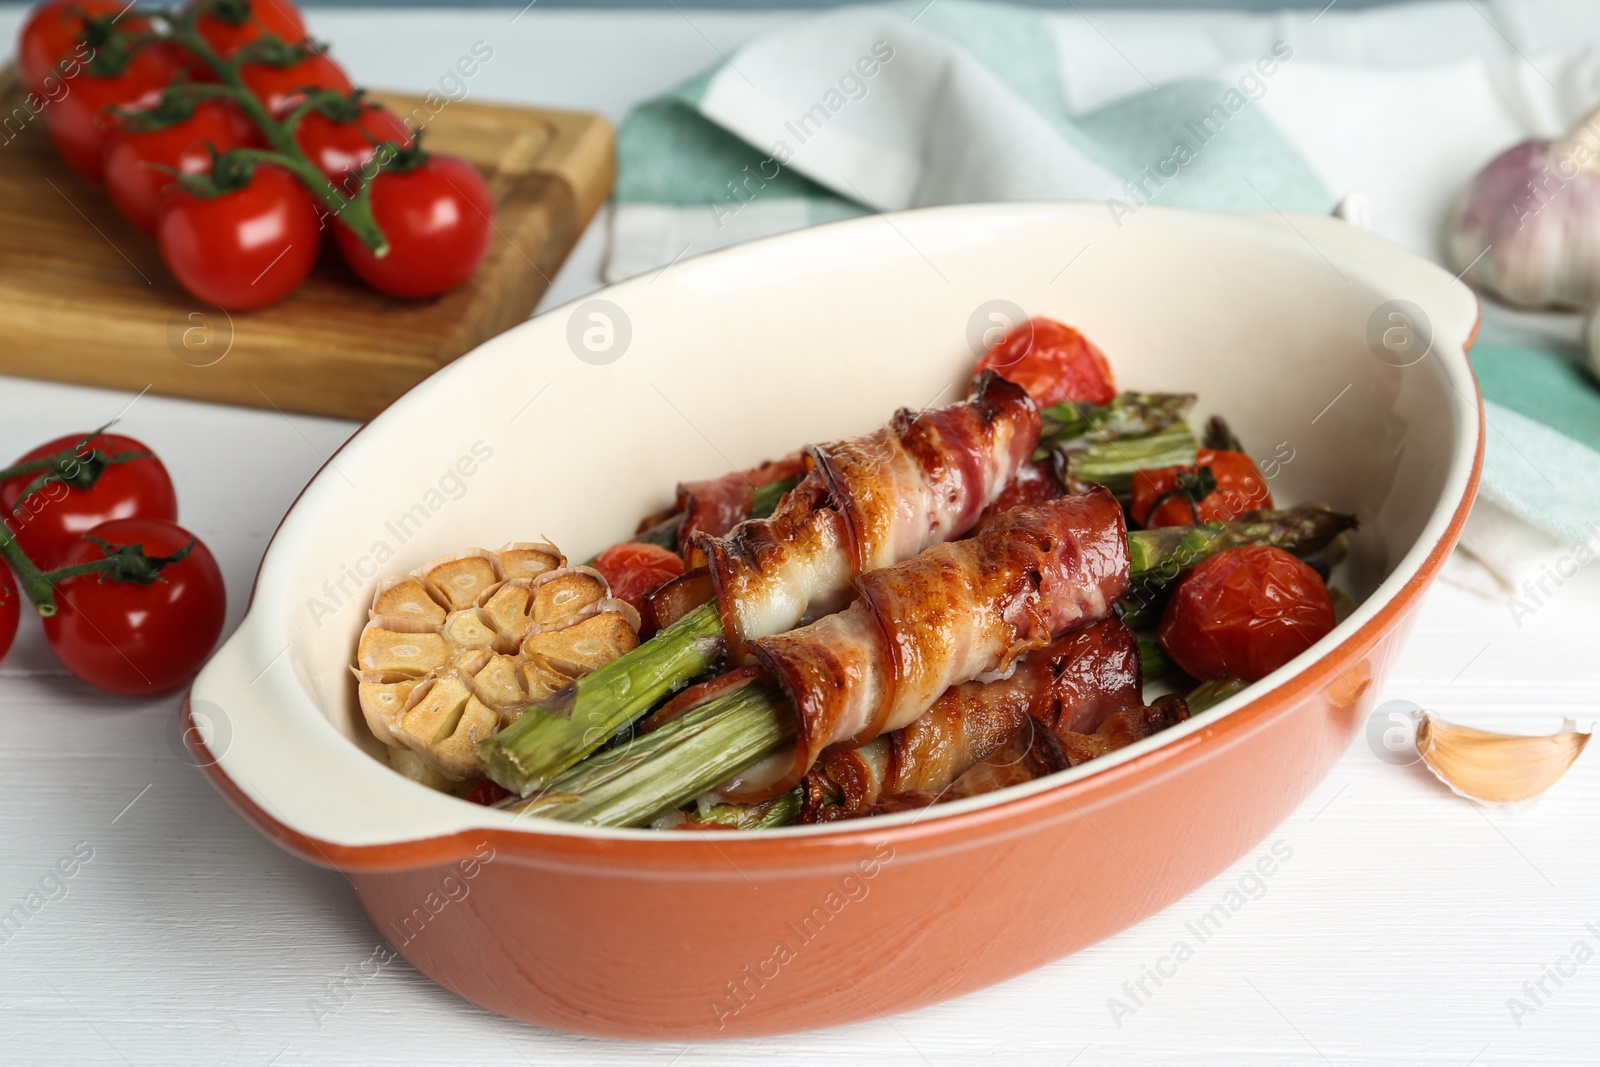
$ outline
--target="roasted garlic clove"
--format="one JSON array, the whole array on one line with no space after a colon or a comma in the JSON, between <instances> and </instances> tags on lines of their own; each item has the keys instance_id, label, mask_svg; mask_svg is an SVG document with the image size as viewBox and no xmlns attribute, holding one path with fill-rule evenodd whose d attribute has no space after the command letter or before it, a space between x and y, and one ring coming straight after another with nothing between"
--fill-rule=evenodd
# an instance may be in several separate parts
<instances>
[{"instance_id":1,"label":"roasted garlic clove","mask_svg":"<svg viewBox=\"0 0 1600 1067\"><path fill-rule=\"evenodd\" d=\"M482 596L500 580L494 558L482 550L470 550L459 554L433 561L421 568L422 576L445 597L451 611L476 606Z\"/></svg>"},{"instance_id":2,"label":"roasted garlic clove","mask_svg":"<svg viewBox=\"0 0 1600 1067\"><path fill-rule=\"evenodd\" d=\"M1593 733L1579 729L1572 719L1565 720L1562 731L1549 735L1508 735L1450 723L1425 710L1416 731L1416 743L1422 759L1441 781L1462 796L1485 803L1508 804L1530 799L1545 792L1566 773L1587 745Z\"/></svg>"},{"instance_id":3,"label":"roasted garlic clove","mask_svg":"<svg viewBox=\"0 0 1600 1067\"><path fill-rule=\"evenodd\" d=\"M518 676L518 658L513 655L492 655L482 668L471 675L469 684L479 699L492 708L502 711L518 708L528 703L528 697Z\"/></svg>"},{"instance_id":4,"label":"roasted garlic clove","mask_svg":"<svg viewBox=\"0 0 1600 1067\"><path fill-rule=\"evenodd\" d=\"M533 622L542 629L553 629L573 622L609 595L609 585L599 573L588 568L574 568L561 572L553 572L542 577L534 586Z\"/></svg>"},{"instance_id":5,"label":"roasted garlic clove","mask_svg":"<svg viewBox=\"0 0 1600 1067\"><path fill-rule=\"evenodd\" d=\"M380 583L371 608L371 616L388 616L413 620L428 625L437 626L443 623L447 614L445 608L435 600L421 579L410 575L401 575Z\"/></svg>"},{"instance_id":6,"label":"roasted garlic clove","mask_svg":"<svg viewBox=\"0 0 1600 1067\"><path fill-rule=\"evenodd\" d=\"M626 619L616 612L604 611L593 615L581 622L553 631L542 631L529 636L523 646L524 653L538 658L564 674L575 676L589 673L636 647L638 643L637 635Z\"/></svg>"},{"instance_id":7,"label":"roasted garlic clove","mask_svg":"<svg viewBox=\"0 0 1600 1067\"><path fill-rule=\"evenodd\" d=\"M448 642L457 649L487 649L495 647L499 636L497 630L485 620L476 608L451 612L440 632Z\"/></svg>"},{"instance_id":8,"label":"roasted garlic clove","mask_svg":"<svg viewBox=\"0 0 1600 1067\"><path fill-rule=\"evenodd\" d=\"M458 779L481 775L476 749L478 743L492 736L500 727L498 714L473 696L469 696L462 709L450 734L426 748L424 753L445 775Z\"/></svg>"},{"instance_id":9,"label":"roasted garlic clove","mask_svg":"<svg viewBox=\"0 0 1600 1067\"><path fill-rule=\"evenodd\" d=\"M566 558L555 545L542 542L513 542L504 546L497 553L503 576L506 580L522 580L534 578L547 572L566 567Z\"/></svg>"},{"instance_id":10,"label":"roasted garlic clove","mask_svg":"<svg viewBox=\"0 0 1600 1067\"><path fill-rule=\"evenodd\" d=\"M519 677L526 691L529 704L537 704L547 699L573 681L573 677L561 672L550 664L536 657L524 656L518 667Z\"/></svg>"},{"instance_id":11,"label":"roasted garlic clove","mask_svg":"<svg viewBox=\"0 0 1600 1067\"><path fill-rule=\"evenodd\" d=\"M533 625L532 612L533 594L529 584L521 580L504 582L484 603L482 611L499 633L506 637L510 645L520 644Z\"/></svg>"},{"instance_id":12,"label":"roasted garlic clove","mask_svg":"<svg viewBox=\"0 0 1600 1067\"><path fill-rule=\"evenodd\" d=\"M406 678L394 681L386 680L381 676L362 677L358 684L358 699L364 718L375 737L392 747L401 745L399 730L400 717L407 705L412 693L423 682L422 678Z\"/></svg>"},{"instance_id":13,"label":"roasted garlic clove","mask_svg":"<svg viewBox=\"0 0 1600 1067\"><path fill-rule=\"evenodd\" d=\"M363 630L358 646L357 669L363 672L375 672L420 677L447 663L452 651L445 639L432 630L409 632L395 628L399 623L386 619L373 619Z\"/></svg>"}]
</instances>

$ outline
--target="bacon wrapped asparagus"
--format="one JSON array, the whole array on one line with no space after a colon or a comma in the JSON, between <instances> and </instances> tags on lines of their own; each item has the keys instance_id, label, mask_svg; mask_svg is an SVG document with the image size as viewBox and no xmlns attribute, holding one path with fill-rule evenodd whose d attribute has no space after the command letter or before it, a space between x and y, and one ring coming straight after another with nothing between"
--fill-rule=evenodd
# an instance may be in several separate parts
<instances>
[{"instance_id":1,"label":"bacon wrapped asparagus","mask_svg":"<svg viewBox=\"0 0 1600 1067\"><path fill-rule=\"evenodd\" d=\"M870 816L914 809L984 794L1032 781L1122 748L1182 722L1190 715L1185 699L1175 694L1161 697L1149 706L1133 706L1113 713L1092 733L1061 731L1053 733L1028 720L995 751L943 785L886 796L868 808L837 813L833 818Z\"/></svg>"},{"instance_id":2,"label":"bacon wrapped asparagus","mask_svg":"<svg viewBox=\"0 0 1600 1067\"><path fill-rule=\"evenodd\" d=\"M910 724L952 686L983 677L1009 674L1021 656L1048 645L1061 632L1105 617L1128 585L1129 557L1122 510L1108 490L1095 491L1005 513L971 540L938 545L906 563L865 574L855 584L858 595L848 608L796 630L751 641L752 652L794 704L799 726L796 757L789 773L767 789L780 793L796 783L829 745L857 745Z\"/></svg>"},{"instance_id":3,"label":"bacon wrapped asparagus","mask_svg":"<svg viewBox=\"0 0 1600 1067\"><path fill-rule=\"evenodd\" d=\"M1112 714L1141 703L1141 661L1134 636L1119 619L1110 618L1067 634L1024 658L1009 677L988 682L969 682L947 689L927 712L903 728L856 748L829 748L805 779L806 807L801 821L817 821L863 814L886 797L918 791L938 795L971 768L990 758L1020 735L1060 730L1078 733L1093 731Z\"/></svg>"},{"instance_id":4,"label":"bacon wrapped asparagus","mask_svg":"<svg viewBox=\"0 0 1600 1067\"><path fill-rule=\"evenodd\" d=\"M964 402L918 414L902 408L886 427L867 435L806 449L807 473L768 518L745 521L723 538L695 535L695 546L706 554L718 602L690 612L631 653L564 690L479 747L482 764L501 786L526 795L590 753L673 689L712 666L727 643L736 663L750 640L789 629L807 616L837 610L852 593L851 578L913 556L931 545L967 532L1032 453L1039 438L1039 411L1022 388L994 374L984 374Z\"/></svg>"},{"instance_id":5,"label":"bacon wrapped asparagus","mask_svg":"<svg viewBox=\"0 0 1600 1067\"><path fill-rule=\"evenodd\" d=\"M1121 508L1108 491L1101 490L1013 511L972 539L936 545L911 560L859 577L851 606L794 631L751 641L752 651L777 684L755 682L693 710L633 743L563 775L523 809L575 821L625 826L647 821L782 750L791 736L795 739L778 774L761 783L749 783L737 799L758 800L782 794L802 778L825 747L842 742L860 744L913 722L953 685L1007 674L1025 654L1049 645L1057 634L1106 618L1129 579L1129 555ZM737 758L705 759L705 745L688 746L711 731L741 742Z\"/></svg>"}]
</instances>

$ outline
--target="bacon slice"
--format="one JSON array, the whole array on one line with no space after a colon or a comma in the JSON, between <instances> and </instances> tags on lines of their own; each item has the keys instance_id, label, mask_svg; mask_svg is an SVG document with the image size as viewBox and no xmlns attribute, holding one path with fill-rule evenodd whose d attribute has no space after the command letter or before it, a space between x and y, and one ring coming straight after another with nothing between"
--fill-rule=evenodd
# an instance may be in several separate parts
<instances>
[{"instance_id":1,"label":"bacon slice","mask_svg":"<svg viewBox=\"0 0 1600 1067\"><path fill-rule=\"evenodd\" d=\"M952 686L979 678L1007 675L1021 656L1050 644L1055 635L1106 617L1128 583L1129 562L1122 510L1108 490L1096 491L1010 512L996 519L980 537L937 545L908 561L857 578L858 599L847 608L802 628L752 641L750 649L792 701L799 722L794 765L779 787L793 786L830 744L858 745L911 723Z\"/></svg>"},{"instance_id":2,"label":"bacon slice","mask_svg":"<svg viewBox=\"0 0 1600 1067\"><path fill-rule=\"evenodd\" d=\"M1187 703L1176 694L1159 698L1154 705L1127 708L1113 714L1092 734L1062 732L1056 735L1034 727L1031 719L1000 748L936 792L927 788L887 796L867 807L854 810L820 809L822 819L861 817L909 810L984 794L1040 778L1122 748L1188 719ZM814 802L808 793L808 806Z\"/></svg>"},{"instance_id":3,"label":"bacon slice","mask_svg":"<svg viewBox=\"0 0 1600 1067\"><path fill-rule=\"evenodd\" d=\"M808 472L769 518L743 521L724 537L694 536L692 546L705 554L716 590L733 663L746 660L749 641L789 630L806 619L839 610L852 597L851 578L899 562L968 531L1031 454L1037 442L1041 417L1023 389L991 373L980 377L967 401L918 414L902 408L885 428L863 436L806 449Z\"/></svg>"},{"instance_id":4,"label":"bacon slice","mask_svg":"<svg viewBox=\"0 0 1600 1067\"><path fill-rule=\"evenodd\" d=\"M749 470L730 472L718 478L679 484L677 488L677 509L685 516L676 536L679 553L688 555L693 537L698 534L719 538L748 518L752 507L754 489L781 479L801 476L808 463L803 452L796 452L775 461L769 461Z\"/></svg>"},{"instance_id":5,"label":"bacon slice","mask_svg":"<svg viewBox=\"0 0 1600 1067\"><path fill-rule=\"evenodd\" d=\"M1031 460L1021 465L1005 488L980 517L974 529L981 529L984 524L1001 514L1016 507L1037 505L1068 495L1068 489L1056 470L1055 452L1043 460Z\"/></svg>"},{"instance_id":6,"label":"bacon slice","mask_svg":"<svg viewBox=\"0 0 1600 1067\"><path fill-rule=\"evenodd\" d=\"M915 792L942 793L965 772L987 760L1004 765L1017 761L996 756L1020 736L1029 746L1063 722L1075 730L1093 729L1113 713L1140 704L1142 681L1137 644L1129 628L1113 617L1067 634L1023 659L1009 678L988 682L969 682L947 689L928 711L903 728L855 749L829 748L806 778L809 820L846 817L876 805L885 796Z\"/></svg>"}]
</instances>

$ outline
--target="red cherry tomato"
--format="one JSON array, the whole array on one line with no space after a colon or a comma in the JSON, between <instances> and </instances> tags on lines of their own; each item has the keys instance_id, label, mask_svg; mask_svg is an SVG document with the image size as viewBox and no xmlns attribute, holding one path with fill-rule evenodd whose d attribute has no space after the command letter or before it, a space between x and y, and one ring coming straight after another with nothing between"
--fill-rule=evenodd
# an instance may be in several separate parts
<instances>
[{"instance_id":1,"label":"red cherry tomato","mask_svg":"<svg viewBox=\"0 0 1600 1067\"><path fill-rule=\"evenodd\" d=\"M1146 528L1193 524L1197 515L1200 522L1230 521L1246 512L1274 507L1270 490L1253 459L1241 452L1200 449L1193 467L1175 466L1137 471L1133 473L1131 513L1136 523ZM1187 497L1167 495L1176 491L1179 472L1197 473L1202 468L1209 468L1216 483L1215 488L1199 501L1192 513Z\"/></svg>"},{"instance_id":2,"label":"red cherry tomato","mask_svg":"<svg viewBox=\"0 0 1600 1067\"><path fill-rule=\"evenodd\" d=\"M221 634L226 604L224 583L216 561L204 544L197 542L185 558L162 568L159 580L149 584L117 582L97 574L78 575L56 584L57 613L42 620L46 638L58 658L74 675L96 687L128 695L155 696L182 686L197 673ZM152 557L172 555L190 543L193 535L174 523L156 519L123 519L98 525L89 534L115 545L139 545ZM80 540L62 562L67 566L103 559L105 550L88 540Z\"/></svg>"},{"instance_id":3,"label":"red cherry tomato","mask_svg":"<svg viewBox=\"0 0 1600 1067\"><path fill-rule=\"evenodd\" d=\"M160 168L171 168L187 174L208 174L213 158L207 144L219 152L260 142L254 126L233 104L219 100L205 100L197 103L190 117L159 129L141 131L119 123L107 143L104 160L104 175L112 201L124 215L142 231L153 234L163 191L173 183L173 175Z\"/></svg>"},{"instance_id":4,"label":"red cherry tomato","mask_svg":"<svg viewBox=\"0 0 1600 1067\"><path fill-rule=\"evenodd\" d=\"M0 506L17 541L34 564L42 569L54 569L90 529L113 520L140 518L172 520L178 515L174 487L164 465L154 455L108 464L107 457L121 453L151 451L142 442L120 434L98 434L79 449L82 435L64 436L34 448L16 460L17 464L42 459L68 449L74 450L75 462L63 465L61 481L53 481L22 499L22 492L38 477L38 473L19 475L0 484Z\"/></svg>"},{"instance_id":5,"label":"red cherry tomato","mask_svg":"<svg viewBox=\"0 0 1600 1067\"><path fill-rule=\"evenodd\" d=\"M679 555L659 546L640 542L628 542L613 546L600 553L593 565L608 581L613 595L642 610L646 596L685 572L685 562Z\"/></svg>"},{"instance_id":6,"label":"red cherry tomato","mask_svg":"<svg viewBox=\"0 0 1600 1067\"><path fill-rule=\"evenodd\" d=\"M979 371L993 369L1002 376L1024 387L1037 404L1043 407L1067 401L1106 403L1116 395L1115 381L1107 359L1100 349L1072 327L1051 319L1040 317L1012 329L986 352L979 363Z\"/></svg>"},{"instance_id":7,"label":"red cherry tomato","mask_svg":"<svg viewBox=\"0 0 1600 1067\"><path fill-rule=\"evenodd\" d=\"M69 91L44 110L48 131L57 150L72 167L91 180L101 181L105 147L113 128L112 118L107 109L115 106L132 110L146 109L157 105L163 91L179 73L181 66L169 49L145 47L138 50L117 74L101 74L87 65L71 80Z\"/></svg>"},{"instance_id":8,"label":"red cherry tomato","mask_svg":"<svg viewBox=\"0 0 1600 1067\"><path fill-rule=\"evenodd\" d=\"M337 225L334 231L341 253L357 275L378 291L405 299L437 295L467 282L487 253L492 237L493 199L483 178L471 164L455 156L433 155L409 169L380 172L371 183L371 206L377 222L392 246L386 256L378 259L351 230Z\"/></svg>"},{"instance_id":9,"label":"red cherry tomato","mask_svg":"<svg viewBox=\"0 0 1600 1067\"><path fill-rule=\"evenodd\" d=\"M256 165L246 186L206 198L182 189L168 190L159 209L156 233L163 258L172 274L192 295L226 309L250 309L270 304L289 294L306 276L315 262L319 241L318 215L312 197L294 176L276 165Z\"/></svg>"},{"instance_id":10,"label":"red cherry tomato","mask_svg":"<svg viewBox=\"0 0 1600 1067\"><path fill-rule=\"evenodd\" d=\"M300 122L295 134L297 142L316 167L336 185L342 186L350 176L366 167L377 151L377 143L390 142L405 147L412 145L412 133L402 118L392 110L377 104L363 103L358 105L353 120L337 121L316 110L306 114Z\"/></svg>"},{"instance_id":11,"label":"red cherry tomato","mask_svg":"<svg viewBox=\"0 0 1600 1067\"><path fill-rule=\"evenodd\" d=\"M85 19L113 19L117 29L131 31L147 30L148 22L132 13L122 14L129 6L119 0L52 0L35 8L24 24L19 35L16 58L19 79L25 89L49 98L57 96L45 82L63 58L73 54L80 64L93 58L94 43L84 43Z\"/></svg>"},{"instance_id":12,"label":"red cherry tomato","mask_svg":"<svg viewBox=\"0 0 1600 1067\"><path fill-rule=\"evenodd\" d=\"M1230 548L1200 562L1181 582L1166 609L1159 630L1159 642L1168 655L1188 673L1201 680L1234 676L1249 681L1260 679L1290 661L1332 630L1335 622L1330 595L1316 570L1286 551L1268 545Z\"/></svg>"},{"instance_id":13,"label":"red cherry tomato","mask_svg":"<svg viewBox=\"0 0 1600 1067\"><path fill-rule=\"evenodd\" d=\"M243 46L265 34L276 36L286 43L295 44L307 39L307 32L303 17L297 7L288 0L223 0L206 4L206 10L197 17L194 28L222 58L231 57ZM192 3L186 6L191 9L199 5Z\"/></svg>"},{"instance_id":14,"label":"red cherry tomato","mask_svg":"<svg viewBox=\"0 0 1600 1067\"><path fill-rule=\"evenodd\" d=\"M246 86L275 117L282 117L305 100L305 90L325 89L348 95L354 87L344 69L323 53L314 53L288 66L280 67L264 62L248 62L241 65L239 73Z\"/></svg>"},{"instance_id":15,"label":"red cherry tomato","mask_svg":"<svg viewBox=\"0 0 1600 1067\"><path fill-rule=\"evenodd\" d=\"M463 798L469 802L485 806L491 806L512 795L511 792L490 779L484 779L472 787Z\"/></svg>"},{"instance_id":16,"label":"red cherry tomato","mask_svg":"<svg viewBox=\"0 0 1600 1067\"><path fill-rule=\"evenodd\" d=\"M21 598L9 569L0 563L0 660L9 651L18 628L21 609Z\"/></svg>"}]
</instances>

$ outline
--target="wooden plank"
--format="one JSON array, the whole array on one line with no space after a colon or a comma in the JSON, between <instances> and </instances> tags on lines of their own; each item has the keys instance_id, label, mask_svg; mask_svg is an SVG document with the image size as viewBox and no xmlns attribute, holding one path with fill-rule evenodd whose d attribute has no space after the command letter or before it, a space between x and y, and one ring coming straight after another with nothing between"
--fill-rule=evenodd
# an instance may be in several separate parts
<instances>
[{"instance_id":1,"label":"wooden plank","mask_svg":"<svg viewBox=\"0 0 1600 1067\"><path fill-rule=\"evenodd\" d=\"M340 261L329 240L311 277L292 296L268 308L231 314L192 298L167 274L154 241L121 218L102 189L80 177L55 155L40 115L31 115L10 67L0 71L0 355L0 373L56 380L318 414L364 419L442 365L526 318L612 187L615 163L612 128L598 115L505 105L444 101L379 91L370 94L426 129L429 149L461 155L483 170L496 201L496 237L485 263L468 285L434 299L418 301L391 300L363 286Z\"/></svg>"}]
</instances>

